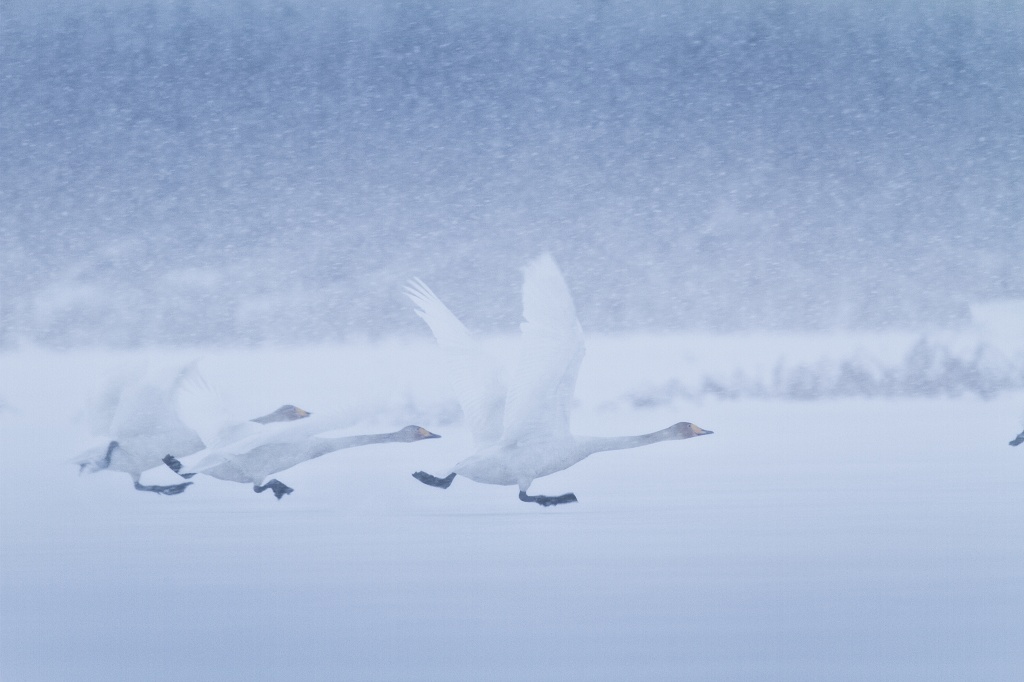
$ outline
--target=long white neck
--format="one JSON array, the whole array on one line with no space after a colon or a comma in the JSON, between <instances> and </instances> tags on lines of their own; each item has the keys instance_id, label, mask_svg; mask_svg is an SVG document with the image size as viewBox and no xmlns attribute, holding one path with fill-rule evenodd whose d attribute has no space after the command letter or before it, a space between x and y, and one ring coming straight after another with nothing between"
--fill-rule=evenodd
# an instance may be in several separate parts
<instances>
[{"instance_id":1,"label":"long white neck","mask_svg":"<svg viewBox=\"0 0 1024 682\"><path fill-rule=\"evenodd\" d=\"M330 438L324 438L314 437L310 439L311 443L307 451L310 458L317 457L342 449L372 444L391 442L395 441L398 434L396 433L365 435Z\"/></svg>"},{"instance_id":2,"label":"long white neck","mask_svg":"<svg viewBox=\"0 0 1024 682\"><path fill-rule=\"evenodd\" d=\"M670 427L662 430L646 434L632 436L610 437L601 437L579 436L575 438L578 449L584 457L597 452L628 449L648 445L667 440L678 439Z\"/></svg>"}]
</instances>

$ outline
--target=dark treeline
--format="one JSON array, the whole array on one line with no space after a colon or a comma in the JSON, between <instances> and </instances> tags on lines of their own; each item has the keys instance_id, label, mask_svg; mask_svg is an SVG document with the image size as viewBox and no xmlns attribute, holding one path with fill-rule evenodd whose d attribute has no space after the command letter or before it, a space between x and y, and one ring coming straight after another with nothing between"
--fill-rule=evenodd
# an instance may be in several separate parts
<instances>
[{"instance_id":1,"label":"dark treeline","mask_svg":"<svg viewBox=\"0 0 1024 682\"><path fill-rule=\"evenodd\" d=\"M674 2L432 2L323 4L310 2L131 3L108 0L51 7L13 3L0 25L0 248L1 344L29 341L51 344L311 341L420 328L400 294L403 280L421 275L474 327L507 329L518 321L518 267L543 249L560 259L587 329L718 329L948 326L964 322L970 302L1024 294L1024 20L1013 3L719 2L698 9Z\"/></svg>"}]
</instances>

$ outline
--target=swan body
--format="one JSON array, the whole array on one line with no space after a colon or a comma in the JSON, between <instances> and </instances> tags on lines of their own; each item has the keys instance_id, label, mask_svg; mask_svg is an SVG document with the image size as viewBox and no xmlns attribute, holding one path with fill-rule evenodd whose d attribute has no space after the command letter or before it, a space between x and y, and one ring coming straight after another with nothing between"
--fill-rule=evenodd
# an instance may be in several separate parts
<instances>
[{"instance_id":1,"label":"swan body","mask_svg":"<svg viewBox=\"0 0 1024 682\"><path fill-rule=\"evenodd\" d=\"M666 440L687 438L711 433L685 421L664 430L641 436L630 436L621 438L575 437L545 440L539 439L511 444L501 444L489 447L457 464L451 471L477 482L500 485L518 485L525 492L533 480L568 468L598 452L634 448Z\"/></svg>"},{"instance_id":2,"label":"swan body","mask_svg":"<svg viewBox=\"0 0 1024 682\"><path fill-rule=\"evenodd\" d=\"M188 477L202 474L223 480L252 484L256 493L270 488L278 499L294 490L275 479L263 484L268 477L301 463L341 449L373 444L397 442L410 442L441 437L413 424L393 433L335 437L326 437L322 434L340 428L337 420L311 418L301 423L269 424L263 427L263 431L221 447L207 449L193 455L194 465L184 464L165 457L165 462L173 469L178 464L178 474Z\"/></svg>"},{"instance_id":3,"label":"swan body","mask_svg":"<svg viewBox=\"0 0 1024 682\"><path fill-rule=\"evenodd\" d=\"M185 456L202 449L204 445L197 433L182 422L177 413L175 402L176 395L193 370L190 365L183 368L138 377L123 384L110 401L106 443L83 452L75 461L81 473L92 473L103 470L117 471L129 474L136 489L170 495L183 492L188 483L166 486L148 486L140 483L141 474L160 465L164 455Z\"/></svg>"},{"instance_id":4,"label":"swan body","mask_svg":"<svg viewBox=\"0 0 1024 682\"><path fill-rule=\"evenodd\" d=\"M448 372L474 440L476 453L456 464L444 479L419 471L413 476L429 485L446 489L457 474L482 483L519 486L521 500L547 505L577 501L572 493L555 497L527 495L527 490L535 479L569 468L595 452L633 448L666 440L682 439L712 433L685 421L650 434L612 438L572 436L569 429L569 412L578 372L586 349L570 292L552 256L545 254L530 263L524 271L522 336L519 351L507 386L500 370L465 327L423 282L412 279L405 292L417 306L416 312L430 327L444 356Z\"/></svg>"}]
</instances>

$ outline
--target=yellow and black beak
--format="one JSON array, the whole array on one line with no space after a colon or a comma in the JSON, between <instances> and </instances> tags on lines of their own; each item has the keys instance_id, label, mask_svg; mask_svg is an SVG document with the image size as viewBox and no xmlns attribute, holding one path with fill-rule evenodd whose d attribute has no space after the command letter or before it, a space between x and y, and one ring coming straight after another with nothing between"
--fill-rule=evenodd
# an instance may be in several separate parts
<instances>
[{"instance_id":1,"label":"yellow and black beak","mask_svg":"<svg viewBox=\"0 0 1024 682\"><path fill-rule=\"evenodd\" d=\"M422 439L436 438L440 438L441 436L433 433L421 427L418 430L417 435Z\"/></svg>"},{"instance_id":2,"label":"yellow and black beak","mask_svg":"<svg viewBox=\"0 0 1024 682\"><path fill-rule=\"evenodd\" d=\"M695 425L691 425L691 430L694 436L709 435L715 433L712 431L703 429Z\"/></svg>"}]
</instances>

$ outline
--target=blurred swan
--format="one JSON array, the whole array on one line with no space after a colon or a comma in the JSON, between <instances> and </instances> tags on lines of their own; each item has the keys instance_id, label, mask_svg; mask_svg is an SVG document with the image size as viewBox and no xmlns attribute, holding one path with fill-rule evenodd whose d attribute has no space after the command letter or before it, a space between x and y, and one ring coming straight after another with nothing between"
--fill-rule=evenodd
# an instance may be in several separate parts
<instances>
[{"instance_id":1,"label":"blurred swan","mask_svg":"<svg viewBox=\"0 0 1024 682\"><path fill-rule=\"evenodd\" d=\"M400 442L405 443L441 437L419 426L411 425L392 433L338 437L326 437L319 435L338 428L338 424L325 419L310 419L302 423L266 426L265 431L218 448L207 449L194 455L195 466L185 466L170 454L163 461L182 477L191 477L198 473L229 481L252 484L255 492L259 493L271 489L278 500L294 490L275 478L263 483L268 477L301 463L341 449L373 444Z\"/></svg>"},{"instance_id":2,"label":"blurred swan","mask_svg":"<svg viewBox=\"0 0 1024 682\"><path fill-rule=\"evenodd\" d=\"M104 445L89 449L76 459L80 473L92 473L106 469L128 473L137 490L172 495L182 493L190 483L171 485L143 485L140 481L141 473L160 465L163 455L170 453L182 456L202 449L204 445L198 435L181 421L176 411L175 395L192 371L190 367L148 373L122 383L106 397L107 423L105 431L108 439Z\"/></svg>"},{"instance_id":3,"label":"blurred swan","mask_svg":"<svg viewBox=\"0 0 1024 682\"><path fill-rule=\"evenodd\" d=\"M279 423L295 422L310 417L310 412L290 404L283 405L267 415L248 420L227 409L228 402L215 387L208 383L198 370L194 369L188 373L176 395L177 412L184 423L197 432L204 444L205 449L219 448L257 434L266 435L281 427Z\"/></svg>"},{"instance_id":4,"label":"blurred swan","mask_svg":"<svg viewBox=\"0 0 1024 682\"><path fill-rule=\"evenodd\" d=\"M192 482L170 485L145 485L140 482L141 474L162 464L164 456L183 457L202 450L206 445L197 431L182 420L179 409L181 396L186 387L201 380L194 362L184 367L150 372L123 383L108 396L106 411L108 443L89 449L76 459L80 474L108 470L129 473L136 490L168 495L181 494ZM305 411L293 406L285 406L259 419L297 419L307 415ZM250 425L245 424L235 427L224 427L225 434L245 432ZM263 428L257 423L251 423L252 427Z\"/></svg>"},{"instance_id":5,"label":"blurred swan","mask_svg":"<svg viewBox=\"0 0 1024 682\"><path fill-rule=\"evenodd\" d=\"M1019 445L1024 442L1024 431L1023 431L1015 437L1008 445L1015 446Z\"/></svg>"},{"instance_id":6,"label":"blurred swan","mask_svg":"<svg viewBox=\"0 0 1024 682\"><path fill-rule=\"evenodd\" d=\"M569 430L569 411L578 372L584 353L584 340L571 295L552 256L544 254L528 265L524 272L522 337L510 384L506 387L499 369L465 327L421 280L412 280L405 292L418 307L416 312L430 327L446 360L449 375L474 441L476 454L456 464L444 478L419 471L412 475L427 485L446 489L458 474L481 483L519 486L519 500L547 506L578 501L573 492L557 496L532 495L526 494L533 480L568 468L596 452L632 448L667 440L684 439L713 433L685 421L650 434L620 437L574 437Z\"/></svg>"}]
</instances>

